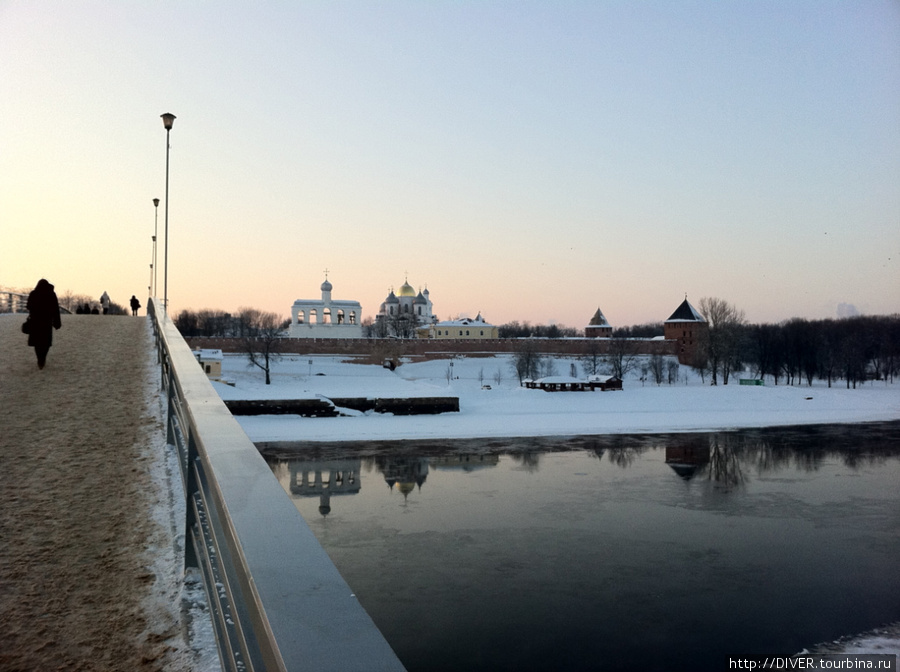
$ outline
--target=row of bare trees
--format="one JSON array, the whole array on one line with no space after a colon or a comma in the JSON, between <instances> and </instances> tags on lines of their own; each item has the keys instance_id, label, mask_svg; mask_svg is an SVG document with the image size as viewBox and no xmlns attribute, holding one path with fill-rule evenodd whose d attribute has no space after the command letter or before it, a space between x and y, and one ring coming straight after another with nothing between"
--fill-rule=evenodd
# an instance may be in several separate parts
<instances>
[{"instance_id":1,"label":"row of bare trees","mask_svg":"<svg viewBox=\"0 0 900 672\"><path fill-rule=\"evenodd\" d=\"M249 365L257 367L265 373L266 384L271 384L271 365L280 358L283 347L283 337L290 322L281 318L278 314L242 306L235 315L223 311L206 309L197 311L183 310L172 320L183 337L233 338L237 340L240 351L247 356Z\"/></svg>"},{"instance_id":2,"label":"row of bare trees","mask_svg":"<svg viewBox=\"0 0 900 672\"><path fill-rule=\"evenodd\" d=\"M796 318L777 324L747 324L744 313L723 299L705 298L700 300L700 310L707 319L710 332L700 348L704 363L699 366L701 374L709 373L712 384L728 384L731 375L748 367L760 378L771 377L776 386L781 380L790 385L805 383L811 386L815 379L827 381L829 387L837 380L844 380L849 389L866 380L875 379L891 382L900 371L900 315L882 316L860 316L840 319L810 320Z\"/></svg>"},{"instance_id":3,"label":"row of bare trees","mask_svg":"<svg viewBox=\"0 0 900 672\"><path fill-rule=\"evenodd\" d=\"M848 388L870 379L892 382L900 371L900 315L886 316L860 316L840 319L808 320L797 318L782 323L745 326L741 334L745 361L759 377L770 376L777 385L781 380L790 385L804 383L811 385L815 379L827 381L829 388L835 381L843 380Z\"/></svg>"},{"instance_id":4,"label":"row of bare trees","mask_svg":"<svg viewBox=\"0 0 900 672\"><path fill-rule=\"evenodd\" d=\"M499 338L553 338L576 337L584 334L573 328L555 324L547 325L533 325L527 321L521 323L517 321L513 321L499 326L498 331Z\"/></svg>"},{"instance_id":5,"label":"row of bare trees","mask_svg":"<svg viewBox=\"0 0 900 672\"><path fill-rule=\"evenodd\" d=\"M283 331L290 324L290 320L284 320L274 312L267 312L247 307L242 307L234 314L215 309L183 310L177 314L173 321L183 337L236 338L253 337L261 329L266 329L272 324Z\"/></svg>"},{"instance_id":6,"label":"row of bare trees","mask_svg":"<svg viewBox=\"0 0 900 672\"><path fill-rule=\"evenodd\" d=\"M776 383L812 385L814 380L826 380L830 388L835 381L843 380L848 388L873 379L891 382L900 372L900 315L851 317L838 319L811 320L796 318L776 324L748 324L743 311L721 298L702 298L698 305L709 326L708 333L701 344L698 371L704 378L708 375L712 384L728 384L734 374L748 369L759 378L769 377ZM603 356L587 354L583 357L584 368L591 373L602 364L619 377L638 366L645 367L657 384L672 377L664 361L650 359L649 365L637 357L633 339L662 335L662 325L649 324L615 330L610 345L610 354Z\"/></svg>"}]
</instances>

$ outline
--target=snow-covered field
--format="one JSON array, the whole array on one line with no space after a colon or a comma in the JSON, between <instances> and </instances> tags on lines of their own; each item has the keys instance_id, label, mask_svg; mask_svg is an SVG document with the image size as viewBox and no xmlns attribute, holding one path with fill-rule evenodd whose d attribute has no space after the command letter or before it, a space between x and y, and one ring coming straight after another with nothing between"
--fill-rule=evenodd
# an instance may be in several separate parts
<instances>
[{"instance_id":1,"label":"snow-covered field","mask_svg":"<svg viewBox=\"0 0 900 672\"><path fill-rule=\"evenodd\" d=\"M353 364L338 357L289 355L274 365L271 385L266 386L262 369L248 367L246 357L226 354L222 374L235 385L213 384L223 399L299 399L313 397L389 397L458 396L461 412L435 415L397 416L369 413L337 418L305 418L291 415L238 417L241 425L253 441L299 440L318 441L539 436L700 431L799 424L846 423L900 419L900 385L871 381L854 390L839 381L830 388L817 380L812 387L779 385L741 386L736 375L728 385L711 386L686 367L680 367L677 383L670 385L641 381L639 369L626 376L623 392L548 392L519 387L510 356L472 357L403 364L393 372L376 365ZM577 360L558 358L553 365L556 375L570 375L574 363L576 376L584 375Z\"/></svg>"}]
</instances>

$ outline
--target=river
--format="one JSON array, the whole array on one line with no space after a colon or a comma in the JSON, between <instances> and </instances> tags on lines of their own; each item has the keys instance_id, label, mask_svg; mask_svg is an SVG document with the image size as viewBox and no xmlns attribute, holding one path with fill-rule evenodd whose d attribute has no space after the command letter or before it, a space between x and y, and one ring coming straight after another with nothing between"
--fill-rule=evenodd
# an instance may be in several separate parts
<instances>
[{"instance_id":1,"label":"river","mask_svg":"<svg viewBox=\"0 0 900 672\"><path fill-rule=\"evenodd\" d=\"M792 654L810 646L900 619L900 422L857 425L810 426L714 433L492 440L260 445L269 464L374 621L409 670L663 670L680 668L723 669L729 656Z\"/></svg>"}]
</instances>

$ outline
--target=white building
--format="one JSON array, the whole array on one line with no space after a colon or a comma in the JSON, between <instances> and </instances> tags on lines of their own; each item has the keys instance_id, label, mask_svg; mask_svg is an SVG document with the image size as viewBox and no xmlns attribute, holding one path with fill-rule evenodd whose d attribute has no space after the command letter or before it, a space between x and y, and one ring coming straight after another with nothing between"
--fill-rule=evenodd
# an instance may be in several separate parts
<instances>
[{"instance_id":1,"label":"white building","mask_svg":"<svg viewBox=\"0 0 900 672\"><path fill-rule=\"evenodd\" d=\"M362 313L361 304L357 301L331 299L332 286L327 277L321 286L321 300L310 300L299 299L294 302L291 309L291 322L287 336L294 338L362 338Z\"/></svg>"}]
</instances>

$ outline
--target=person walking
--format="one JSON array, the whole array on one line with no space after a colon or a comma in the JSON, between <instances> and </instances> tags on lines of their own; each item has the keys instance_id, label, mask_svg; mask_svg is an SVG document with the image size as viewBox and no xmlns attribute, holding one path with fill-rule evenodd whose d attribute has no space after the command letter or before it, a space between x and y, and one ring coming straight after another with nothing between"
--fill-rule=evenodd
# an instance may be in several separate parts
<instances>
[{"instance_id":1,"label":"person walking","mask_svg":"<svg viewBox=\"0 0 900 672\"><path fill-rule=\"evenodd\" d=\"M41 279L29 295L26 305L29 315L27 319L28 329L28 346L34 347L39 369L44 369L48 352L52 344L52 332L61 328L60 310L57 296L54 290L54 286L45 279Z\"/></svg>"},{"instance_id":2,"label":"person walking","mask_svg":"<svg viewBox=\"0 0 900 672\"><path fill-rule=\"evenodd\" d=\"M110 302L110 298L106 291L104 291L100 299L100 302L102 307L102 311L103 315L107 315L109 310Z\"/></svg>"},{"instance_id":3,"label":"person walking","mask_svg":"<svg viewBox=\"0 0 900 672\"><path fill-rule=\"evenodd\" d=\"M130 304L132 311L132 316L138 316L138 310L141 306L139 301L134 294L130 300Z\"/></svg>"}]
</instances>

